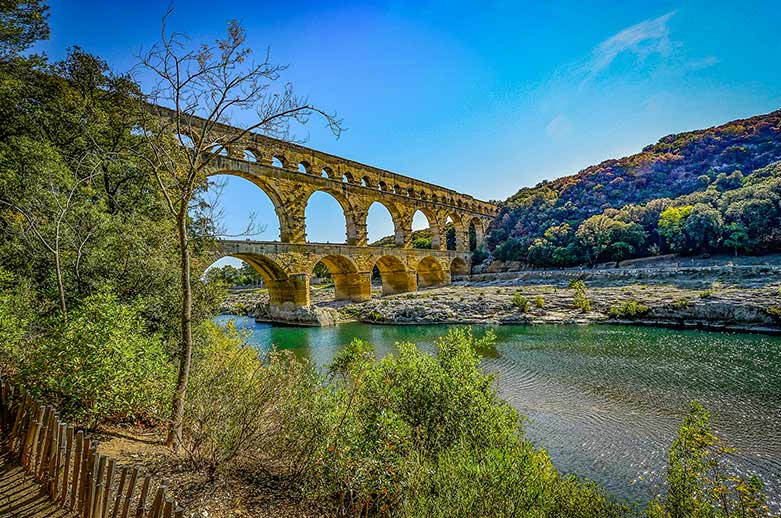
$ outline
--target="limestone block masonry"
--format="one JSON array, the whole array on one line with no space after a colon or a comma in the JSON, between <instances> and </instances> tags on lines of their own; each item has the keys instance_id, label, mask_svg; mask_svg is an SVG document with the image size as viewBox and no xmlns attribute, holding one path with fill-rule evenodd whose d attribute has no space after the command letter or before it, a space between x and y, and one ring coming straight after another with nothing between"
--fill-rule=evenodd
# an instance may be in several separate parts
<instances>
[{"instance_id":1,"label":"limestone block masonry","mask_svg":"<svg viewBox=\"0 0 781 518\"><path fill-rule=\"evenodd\" d=\"M263 277L268 287L272 305L305 307L310 305L309 281L315 265L321 260L333 275L337 299L360 301L371 298L371 276L375 265L381 273L383 294L414 291L419 287L449 285L452 272L460 275L469 271L471 256L469 249L469 229L473 226L478 246L482 244L487 227L499 210L495 205L449 189L298 145L248 132L243 141L232 146L225 155L216 156L209 165L208 175L228 174L245 178L263 190L272 201L280 223L280 242L221 241L219 253L240 258L255 268ZM323 191L333 196L341 206L345 220L345 245L307 243L305 211L309 197L316 191ZM368 247L366 221L370 205L376 202L385 205L394 223L395 248ZM432 249L412 249L412 218L420 210L429 221L432 237ZM456 235L456 250L446 250L445 225L452 220ZM236 134L236 128L224 125L224 131Z\"/></svg>"}]
</instances>

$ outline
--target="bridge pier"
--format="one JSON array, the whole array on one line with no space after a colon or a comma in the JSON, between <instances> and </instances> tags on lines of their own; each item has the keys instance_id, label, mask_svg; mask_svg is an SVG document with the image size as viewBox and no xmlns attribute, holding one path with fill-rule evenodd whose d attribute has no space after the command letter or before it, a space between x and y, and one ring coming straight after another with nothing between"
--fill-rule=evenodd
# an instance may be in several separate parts
<instances>
[{"instance_id":1,"label":"bridge pier","mask_svg":"<svg viewBox=\"0 0 781 518\"><path fill-rule=\"evenodd\" d=\"M359 272L357 273L333 273L332 276L334 280L335 296L335 300L348 300L356 302L361 302L371 300L371 272Z\"/></svg>"},{"instance_id":2,"label":"bridge pier","mask_svg":"<svg viewBox=\"0 0 781 518\"><path fill-rule=\"evenodd\" d=\"M310 288L309 275L305 273L289 274L285 280L270 279L266 281L269 295L269 303L274 306L281 306L286 303L290 303L294 306L308 307L311 301L310 296Z\"/></svg>"},{"instance_id":3,"label":"bridge pier","mask_svg":"<svg viewBox=\"0 0 781 518\"><path fill-rule=\"evenodd\" d=\"M391 295L400 293L413 292L417 291L417 280L416 272L404 270L398 270L394 271L381 271L382 283L382 295Z\"/></svg>"}]
</instances>

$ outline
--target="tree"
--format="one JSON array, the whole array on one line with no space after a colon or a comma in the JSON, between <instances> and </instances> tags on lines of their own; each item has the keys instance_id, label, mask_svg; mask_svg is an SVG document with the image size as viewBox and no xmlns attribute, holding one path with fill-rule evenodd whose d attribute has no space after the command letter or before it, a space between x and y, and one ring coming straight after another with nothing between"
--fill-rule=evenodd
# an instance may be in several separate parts
<instances>
[{"instance_id":1,"label":"tree","mask_svg":"<svg viewBox=\"0 0 781 518\"><path fill-rule=\"evenodd\" d=\"M200 189L206 181L206 171L216 157L254 132L261 132L278 138L291 139L290 125L294 122L306 124L313 115L321 116L337 138L343 127L338 119L295 95L289 83L277 87L283 67L270 62L268 54L258 63L252 61L252 50L246 46L244 31L236 21L229 22L226 37L211 44L191 46L183 35L166 31L166 17L162 23L161 41L141 57L141 66L155 78L156 82L141 110L142 133L146 140L141 156L147 160L156 184L165 201L169 215L176 224L180 261L181 305L180 309L181 339L178 377L173 401L170 428L166 443L176 449L181 441L185 401L190 369L193 343L192 328L192 266L193 238L190 215ZM220 124L229 122L232 115L245 110L254 110L253 122L236 129L227 129Z\"/></svg>"},{"instance_id":2,"label":"tree","mask_svg":"<svg viewBox=\"0 0 781 518\"><path fill-rule=\"evenodd\" d=\"M48 39L49 29L47 21L48 15L48 7L42 0L0 0L0 61L7 61L29 48L34 43L39 40Z\"/></svg>"},{"instance_id":3,"label":"tree","mask_svg":"<svg viewBox=\"0 0 781 518\"><path fill-rule=\"evenodd\" d=\"M620 260L629 256L643 243L645 236L641 226L634 223L625 223L604 215L596 215L585 220L578 228L576 235L581 244L585 248L587 257L591 265L603 259Z\"/></svg>"},{"instance_id":4,"label":"tree","mask_svg":"<svg viewBox=\"0 0 781 518\"><path fill-rule=\"evenodd\" d=\"M707 205L702 204L698 204L693 206L691 213L684 223L683 228L689 248L689 251L693 252L698 251L703 252L715 249L720 245L722 236L723 218L718 210Z\"/></svg>"},{"instance_id":5,"label":"tree","mask_svg":"<svg viewBox=\"0 0 781 518\"><path fill-rule=\"evenodd\" d=\"M751 241L745 227L742 223L735 222L728 224L725 230L725 234L724 245L729 248L734 250L735 257L738 257L738 250L747 250L751 245Z\"/></svg>"},{"instance_id":6,"label":"tree","mask_svg":"<svg viewBox=\"0 0 781 518\"><path fill-rule=\"evenodd\" d=\"M683 231L683 227L686 220L692 212L693 207L689 205L678 207L670 207L661 212L658 224L658 229L659 233L666 241L671 250L678 252L687 250L686 236Z\"/></svg>"}]
</instances>

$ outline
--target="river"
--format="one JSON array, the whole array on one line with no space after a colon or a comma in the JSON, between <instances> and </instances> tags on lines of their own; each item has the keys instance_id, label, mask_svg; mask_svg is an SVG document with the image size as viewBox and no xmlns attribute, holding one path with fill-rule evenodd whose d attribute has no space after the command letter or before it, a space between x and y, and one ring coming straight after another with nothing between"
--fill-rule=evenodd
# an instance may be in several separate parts
<instances>
[{"instance_id":1,"label":"river","mask_svg":"<svg viewBox=\"0 0 781 518\"><path fill-rule=\"evenodd\" d=\"M772 336L616 326L494 326L497 337L496 347L485 355L483 369L496 374L496 384L499 395L530 419L525 426L528 439L547 450L561 472L574 473L596 480L617 498L633 502L645 502L651 496L665 467L666 452L693 399L700 401L711 411L713 428L736 450L730 461L739 472L754 471L764 480L772 509L781 509L781 338ZM345 324L330 328L293 328L260 324L247 317L220 316L217 322L235 321L238 328L248 331L250 342L265 350L274 343L279 349L289 349L321 366L328 364L339 349L356 337L373 343L379 356L392 351L396 341L412 341L429 350L437 337L446 332L446 326L375 326L363 324Z\"/></svg>"}]
</instances>

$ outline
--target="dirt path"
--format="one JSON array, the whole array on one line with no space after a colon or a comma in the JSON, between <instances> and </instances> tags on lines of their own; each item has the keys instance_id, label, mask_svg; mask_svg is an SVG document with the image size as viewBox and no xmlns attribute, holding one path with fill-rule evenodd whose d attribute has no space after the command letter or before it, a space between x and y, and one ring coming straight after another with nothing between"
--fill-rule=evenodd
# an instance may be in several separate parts
<instances>
[{"instance_id":1,"label":"dirt path","mask_svg":"<svg viewBox=\"0 0 781 518\"><path fill-rule=\"evenodd\" d=\"M75 513L61 510L52 503L42 487L29 476L25 474L23 470L7 452L3 451L0 455L0 518L70 518L75 517Z\"/></svg>"}]
</instances>

